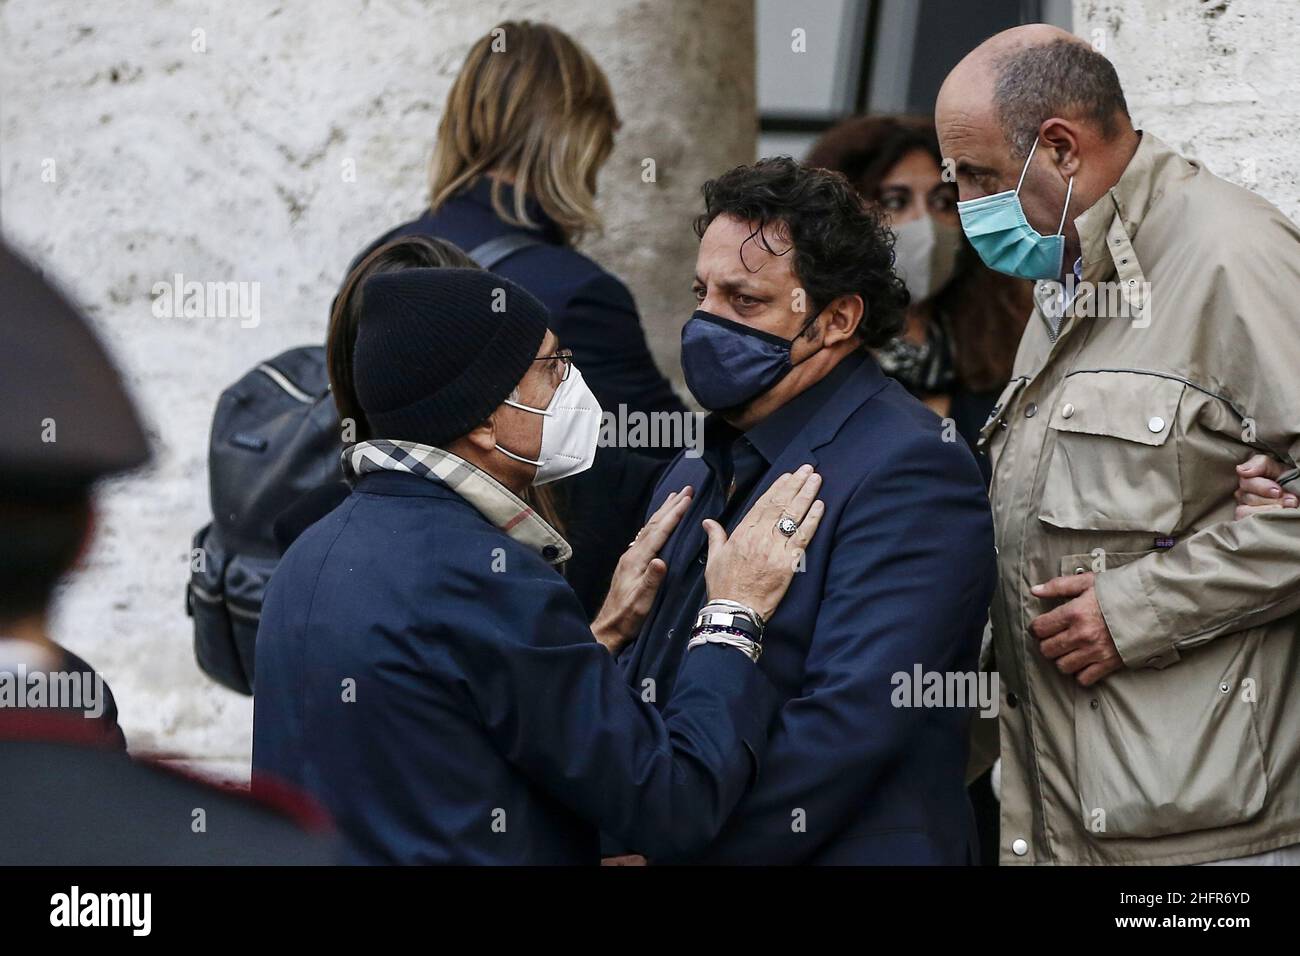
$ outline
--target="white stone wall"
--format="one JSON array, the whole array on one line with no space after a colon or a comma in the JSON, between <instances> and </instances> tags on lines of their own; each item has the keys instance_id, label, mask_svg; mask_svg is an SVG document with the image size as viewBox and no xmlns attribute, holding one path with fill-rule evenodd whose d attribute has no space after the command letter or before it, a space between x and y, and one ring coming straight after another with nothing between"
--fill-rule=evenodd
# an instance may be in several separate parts
<instances>
[{"instance_id":1,"label":"white stone wall","mask_svg":"<svg viewBox=\"0 0 1300 956\"><path fill-rule=\"evenodd\" d=\"M1200 159L1216 174L1259 192L1294 219L1300 219L1300 75L1296 40L1300 37L1300 4L1292 0L1074 0L1074 31L1100 48L1115 63L1136 125L1154 133L1176 150Z\"/></svg>"},{"instance_id":2,"label":"white stone wall","mask_svg":"<svg viewBox=\"0 0 1300 956\"><path fill-rule=\"evenodd\" d=\"M589 250L628 281L638 298L662 368L677 372L676 332L693 307L689 287L696 243L689 226L702 180L754 155L753 11L748 0L386 0L208 3L131 0L94 4L56 0L0 1L0 225L9 239L48 267L90 311L141 400L157 445L152 469L106 490L96 546L82 575L65 590L55 635L100 668L116 693L133 750L176 754L242 775L250 754L251 701L209 683L194 663L183 597L190 534L207 518L206 447L210 414L218 392L248 368L285 347L323 340L328 305L346 264L365 242L418 211L423 202L432 137L450 83L472 41L504 17L548 20L568 30L594 54L610 76L624 124L600 188L609 228ZM194 280L260 282L260 322L255 328L229 319L159 319L152 311L152 284L178 273ZM643 183L641 160L655 158L659 182Z\"/></svg>"}]
</instances>

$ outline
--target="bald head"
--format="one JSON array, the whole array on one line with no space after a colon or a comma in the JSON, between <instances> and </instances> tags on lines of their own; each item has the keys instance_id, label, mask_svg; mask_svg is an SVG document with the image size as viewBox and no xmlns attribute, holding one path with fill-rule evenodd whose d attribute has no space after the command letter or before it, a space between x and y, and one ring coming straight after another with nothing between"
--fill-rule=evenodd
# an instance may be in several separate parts
<instances>
[{"instance_id":1,"label":"bald head","mask_svg":"<svg viewBox=\"0 0 1300 956\"><path fill-rule=\"evenodd\" d=\"M1083 40L1065 30L1046 24L1030 24L1003 31L983 42L954 67L941 88L936 106L936 119L959 117L962 123L995 124L1014 156L1023 160L1037 138L1040 125L1053 116L1092 124L1103 139L1111 139L1129 125L1128 110L1118 77L1111 63Z\"/></svg>"},{"instance_id":2,"label":"bald head","mask_svg":"<svg viewBox=\"0 0 1300 956\"><path fill-rule=\"evenodd\" d=\"M1060 28L1035 23L999 33L977 47L952 70L941 88L934 115L945 162L951 161L961 199L966 201L1015 189L1027 222L1044 237L1062 231L1066 241L1066 269L1078 253L1078 235L1073 221L1119 180L1135 151L1138 142L1114 67L1088 44Z\"/></svg>"},{"instance_id":3,"label":"bald head","mask_svg":"<svg viewBox=\"0 0 1300 956\"><path fill-rule=\"evenodd\" d=\"M975 76L979 70L990 68L1001 58L1009 54L1029 47L1042 46L1058 41L1072 42L1088 48L1088 44L1080 38L1066 30L1049 24L1035 23L1018 26L1002 31L990 37L975 48L961 60L951 73L949 78L958 77L966 70L974 71L966 76Z\"/></svg>"}]
</instances>

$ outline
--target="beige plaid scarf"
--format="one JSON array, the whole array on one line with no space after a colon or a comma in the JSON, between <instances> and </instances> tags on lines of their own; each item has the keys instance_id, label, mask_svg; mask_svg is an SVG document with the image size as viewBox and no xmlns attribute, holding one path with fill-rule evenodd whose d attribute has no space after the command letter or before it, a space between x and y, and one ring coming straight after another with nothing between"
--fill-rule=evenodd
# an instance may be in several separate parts
<instances>
[{"instance_id":1,"label":"beige plaid scarf","mask_svg":"<svg viewBox=\"0 0 1300 956\"><path fill-rule=\"evenodd\" d=\"M562 563L572 557L572 549L565 539L528 505L487 473L444 449L411 442L392 440L370 440L353 445L343 452L343 467L350 480L373 471L399 471L441 482L454 491L512 539L531 548L552 564Z\"/></svg>"}]
</instances>

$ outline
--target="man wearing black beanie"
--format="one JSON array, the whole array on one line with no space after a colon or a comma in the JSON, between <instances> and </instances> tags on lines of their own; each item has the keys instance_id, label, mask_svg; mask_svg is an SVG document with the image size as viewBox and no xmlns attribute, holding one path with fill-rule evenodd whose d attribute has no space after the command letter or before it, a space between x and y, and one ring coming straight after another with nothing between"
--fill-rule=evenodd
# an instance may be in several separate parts
<instances>
[{"instance_id":1,"label":"man wearing black beanie","mask_svg":"<svg viewBox=\"0 0 1300 956\"><path fill-rule=\"evenodd\" d=\"M751 510L754 520L710 548L707 597L672 697L659 711L653 686L630 692L610 654L636 635L667 569L656 554L690 503L690 488L668 498L621 559L605 605L590 625L576 596L553 567L572 554L567 542L520 498L527 489L590 467L602 415L568 352L559 349L540 301L500 276L476 270L418 268L375 275L365 281L353 360L356 394L374 439L347 448L343 462L354 489L344 503L297 538L281 562L267 592L257 642L253 787L273 778L306 788L324 803L354 847L356 862L596 863L601 830L649 857L685 855L711 841L757 771L775 698L756 665L765 620L775 609L822 514L818 478L808 466L778 482ZM784 521L798 532L775 532Z\"/></svg>"}]
</instances>

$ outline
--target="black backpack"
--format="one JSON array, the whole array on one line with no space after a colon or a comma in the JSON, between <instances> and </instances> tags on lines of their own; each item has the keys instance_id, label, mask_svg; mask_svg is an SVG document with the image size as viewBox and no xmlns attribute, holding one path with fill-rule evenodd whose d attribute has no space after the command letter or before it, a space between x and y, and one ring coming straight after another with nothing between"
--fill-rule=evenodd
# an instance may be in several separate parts
<instances>
[{"instance_id":1,"label":"black backpack","mask_svg":"<svg viewBox=\"0 0 1300 956\"><path fill-rule=\"evenodd\" d=\"M329 387L324 346L308 346L291 349L257 366L221 393L213 418L208 465L212 520L193 536L186 611L193 620L195 656L202 671L223 686L249 696L253 691L255 640L266 586L284 551L276 533L276 521L306 497L342 482L340 425ZM541 241L523 232L511 232L479 245L468 254L483 268L489 270L514 253Z\"/></svg>"}]
</instances>

